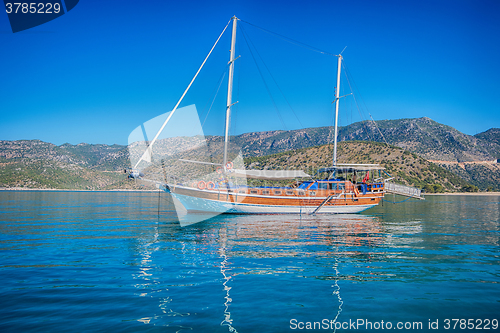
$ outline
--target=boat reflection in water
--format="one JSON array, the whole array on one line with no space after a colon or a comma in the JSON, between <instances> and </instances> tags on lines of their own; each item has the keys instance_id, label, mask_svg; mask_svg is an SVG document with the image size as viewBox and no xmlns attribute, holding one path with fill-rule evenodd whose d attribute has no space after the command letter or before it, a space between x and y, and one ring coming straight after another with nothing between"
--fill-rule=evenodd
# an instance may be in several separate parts
<instances>
[{"instance_id":1,"label":"boat reflection in water","mask_svg":"<svg viewBox=\"0 0 500 333\"><path fill-rule=\"evenodd\" d=\"M325 318L334 321L338 319L344 305L342 295L342 280L358 280L376 278L387 274L377 269L367 274L360 272L364 267L354 267L348 263L353 260L368 263L373 256L384 256L376 248L400 246L377 217L362 215L341 214L331 216L267 215L263 216L251 215L240 216L220 215L203 223L198 223L184 229L175 223L160 224L155 234L146 236L151 240L136 247L142 257L137 263L136 279L143 281L136 286L141 290L140 295L158 301L154 315L146 316L139 320L145 323L190 328L196 331L210 328L215 331L282 331L288 329L290 318L305 318L311 321L320 321ZM274 313L277 319L271 323L258 321L265 314ZM390 226L392 234L398 229ZM387 256L395 255L390 250Z\"/></svg>"},{"instance_id":2,"label":"boat reflection in water","mask_svg":"<svg viewBox=\"0 0 500 333\"><path fill-rule=\"evenodd\" d=\"M228 284L232 277L230 274L231 269L229 265L228 258L226 254L226 248L224 243L219 251L220 257L224 260L220 264L220 271L223 276L223 282L224 290L226 293L224 305L225 306L224 315L224 319L221 323L220 326L227 326L230 332L238 332L232 325L234 320L231 318L231 314L229 310L229 306L232 301L230 294L231 287Z\"/></svg>"}]
</instances>

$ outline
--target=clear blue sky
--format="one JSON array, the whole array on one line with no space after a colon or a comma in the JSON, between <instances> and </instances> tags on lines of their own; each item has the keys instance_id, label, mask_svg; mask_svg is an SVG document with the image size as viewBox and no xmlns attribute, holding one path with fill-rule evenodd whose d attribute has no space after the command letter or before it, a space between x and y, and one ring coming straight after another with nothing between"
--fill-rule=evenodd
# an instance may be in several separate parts
<instances>
[{"instance_id":1,"label":"clear blue sky","mask_svg":"<svg viewBox=\"0 0 500 333\"><path fill-rule=\"evenodd\" d=\"M37 139L54 143L87 143L126 144L129 133L141 123L172 109L223 28L234 14L242 20L332 53L338 53L347 46L343 54L348 69L361 95L356 95L367 117L370 112L374 119L416 118L426 116L471 135L500 125L500 112L497 99L500 89L500 2L495 0L447 1L188 1L108 1L82 0L72 11L53 21L29 30L12 34L6 14L0 14L0 140ZM259 64L279 108L278 115L259 76L241 30L238 34L238 56L234 99L239 101L234 114L233 134L254 131L331 125L331 96L334 83L336 59L287 43L241 21L241 26L266 64ZM203 119L229 57L229 34L226 34L182 106L195 103ZM213 134L221 130L226 89L223 85L206 123L206 133ZM352 98L345 98L341 105L341 126L361 119ZM296 113L296 118L267 73L267 66Z\"/></svg>"}]
</instances>

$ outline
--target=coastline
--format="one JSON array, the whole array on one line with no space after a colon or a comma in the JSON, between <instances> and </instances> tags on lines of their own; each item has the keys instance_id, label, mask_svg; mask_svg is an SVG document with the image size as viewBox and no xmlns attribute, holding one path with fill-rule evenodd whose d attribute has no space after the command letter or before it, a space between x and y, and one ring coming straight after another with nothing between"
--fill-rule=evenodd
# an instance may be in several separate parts
<instances>
[{"instance_id":1,"label":"coastline","mask_svg":"<svg viewBox=\"0 0 500 333\"><path fill-rule=\"evenodd\" d=\"M100 190L92 190L70 189L54 189L32 188L0 188L0 191L47 191L58 192L56 191L63 192L156 192L160 191L158 189L154 190L149 190L143 189L145 190L137 189L122 189Z\"/></svg>"},{"instance_id":2,"label":"coastline","mask_svg":"<svg viewBox=\"0 0 500 333\"><path fill-rule=\"evenodd\" d=\"M446 193L425 193L424 196L443 196L452 195L456 196L457 195L476 196L500 196L500 192L455 192L451 193L450 192Z\"/></svg>"},{"instance_id":3,"label":"coastline","mask_svg":"<svg viewBox=\"0 0 500 333\"><path fill-rule=\"evenodd\" d=\"M100 190L92 190L70 189L54 189L32 188L1 188L0 186L0 191L43 191L78 192L158 192L158 189L122 189ZM455 196L459 195L474 196L500 196L500 192L448 192L444 193L424 193L424 196L444 196L451 195Z\"/></svg>"}]
</instances>

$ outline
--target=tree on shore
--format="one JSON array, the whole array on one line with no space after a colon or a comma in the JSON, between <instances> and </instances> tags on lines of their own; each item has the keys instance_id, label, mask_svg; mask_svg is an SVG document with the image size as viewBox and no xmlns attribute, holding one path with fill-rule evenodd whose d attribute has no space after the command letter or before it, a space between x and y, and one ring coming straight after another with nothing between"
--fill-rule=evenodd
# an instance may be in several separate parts
<instances>
[{"instance_id":1,"label":"tree on shore","mask_svg":"<svg viewBox=\"0 0 500 333\"><path fill-rule=\"evenodd\" d=\"M479 190L480 189L476 186L472 185L467 185L462 187L462 192L478 192Z\"/></svg>"}]
</instances>

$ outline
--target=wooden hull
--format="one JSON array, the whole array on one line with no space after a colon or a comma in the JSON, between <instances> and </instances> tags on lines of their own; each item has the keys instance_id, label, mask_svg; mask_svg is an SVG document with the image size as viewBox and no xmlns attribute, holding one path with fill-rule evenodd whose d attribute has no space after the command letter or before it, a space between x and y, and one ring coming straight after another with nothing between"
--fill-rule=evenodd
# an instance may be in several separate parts
<instances>
[{"instance_id":1,"label":"wooden hull","mask_svg":"<svg viewBox=\"0 0 500 333\"><path fill-rule=\"evenodd\" d=\"M176 199L190 212L200 212L246 214L293 214L326 213L335 214L358 213L377 205L384 196L383 188L363 194L358 191L343 191L323 190L307 191L295 189L266 189L260 188L236 189L232 191L222 190L203 190L182 186L169 186L167 190Z\"/></svg>"}]
</instances>

